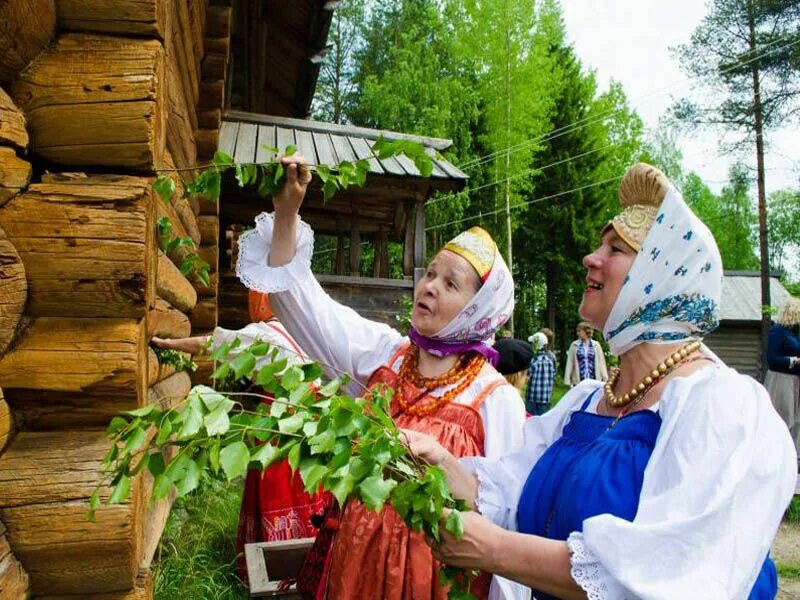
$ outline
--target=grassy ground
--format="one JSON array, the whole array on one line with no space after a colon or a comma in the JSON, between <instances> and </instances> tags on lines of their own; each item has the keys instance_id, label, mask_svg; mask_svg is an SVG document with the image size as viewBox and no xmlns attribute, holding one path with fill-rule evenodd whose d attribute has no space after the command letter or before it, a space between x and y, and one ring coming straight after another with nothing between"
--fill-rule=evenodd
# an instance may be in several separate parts
<instances>
[{"instance_id":1,"label":"grassy ground","mask_svg":"<svg viewBox=\"0 0 800 600\"><path fill-rule=\"evenodd\" d=\"M248 598L247 590L235 574L236 551L235 546L239 507L241 502L242 486L213 481L203 489L187 498L177 500L170 515L154 566L155 600L238 600Z\"/></svg>"}]
</instances>

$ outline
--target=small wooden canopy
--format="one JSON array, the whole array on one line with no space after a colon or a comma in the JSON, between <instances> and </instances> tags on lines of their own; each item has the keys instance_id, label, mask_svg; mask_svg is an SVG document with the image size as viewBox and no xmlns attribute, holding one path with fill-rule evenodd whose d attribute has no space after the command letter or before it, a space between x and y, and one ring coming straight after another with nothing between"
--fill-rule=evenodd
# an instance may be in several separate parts
<instances>
[{"instance_id":1,"label":"small wooden canopy","mask_svg":"<svg viewBox=\"0 0 800 600\"><path fill-rule=\"evenodd\" d=\"M760 323L762 318L761 289L760 273L755 271L724 271L720 320L724 322L747 322ZM770 278L770 295L772 306L779 309L790 297L789 293L780 282L778 274L774 273Z\"/></svg>"},{"instance_id":2,"label":"small wooden canopy","mask_svg":"<svg viewBox=\"0 0 800 600\"><path fill-rule=\"evenodd\" d=\"M327 203L323 201L317 178L311 187L303 209L303 216L319 234L337 235L357 229L360 233L371 234L381 232L398 241L407 240L406 234L409 223L413 223L415 210L436 192L460 191L468 178L462 171L436 154L452 145L449 140L401 134L393 132L304 120L229 111L222 120L219 149L234 157L237 162L260 163L270 160L274 157L265 147L282 149L291 144L313 165L334 166L343 160L369 159L371 168L365 187L353 187L339 193ZM403 156L379 161L370 151L372 143L382 136L388 139L410 139L424 144L434 159L434 170L430 178L423 178L412 161ZM220 212L225 223L250 224L258 213L271 209L270 204L254 195L224 194Z\"/></svg>"}]
</instances>

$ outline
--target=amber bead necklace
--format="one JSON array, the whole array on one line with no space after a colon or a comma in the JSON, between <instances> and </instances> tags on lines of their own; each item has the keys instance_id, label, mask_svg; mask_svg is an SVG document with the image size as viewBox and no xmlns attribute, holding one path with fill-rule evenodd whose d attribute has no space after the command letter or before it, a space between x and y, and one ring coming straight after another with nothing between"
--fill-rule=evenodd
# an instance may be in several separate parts
<instances>
[{"instance_id":1,"label":"amber bead necklace","mask_svg":"<svg viewBox=\"0 0 800 600\"><path fill-rule=\"evenodd\" d=\"M484 365L486 360L481 354L474 354L468 359L460 359L444 374L434 377L423 377L418 371L419 353L419 348L412 344L406 350L398 376L398 383L395 395L402 412L413 416L424 417L431 415L441 407L451 402L474 382ZM429 391L457 383L452 389L445 392L442 396L424 404L418 403L410 404L404 396L405 382Z\"/></svg>"}]
</instances>

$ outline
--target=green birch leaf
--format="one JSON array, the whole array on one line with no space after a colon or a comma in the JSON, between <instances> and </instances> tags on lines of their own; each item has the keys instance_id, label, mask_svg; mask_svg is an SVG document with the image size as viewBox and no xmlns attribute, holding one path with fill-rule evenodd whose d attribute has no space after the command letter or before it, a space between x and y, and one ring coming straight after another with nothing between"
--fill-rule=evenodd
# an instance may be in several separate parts
<instances>
[{"instance_id":1,"label":"green birch leaf","mask_svg":"<svg viewBox=\"0 0 800 600\"><path fill-rule=\"evenodd\" d=\"M277 448L271 444L267 443L257 448L250 458L251 462L255 462L259 463L262 470L266 469L271 464L278 458L280 454Z\"/></svg>"},{"instance_id":2,"label":"green birch leaf","mask_svg":"<svg viewBox=\"0 0 800 600\"><path fill-rule=\"evenodd\" d=\"M129 421L119 416L115 416L111 421L107 429L107 433L110 435L113 435L125 429L128 425Z\"/></svg>"},{"instance_id":3,"label":"green birch leaf","mask_svg":"<svg viewBox=\"0 0 800 600\"><path fill-rule=\"evenodd\" d=\"M319 454L332 451L336 440L336 435L332 430L328 429L312 437L308 441L310 448L311 454Z\"/></svg>"},{"instance_id":4,"label":"green birch leaf","mask_svg":"<svg viewBox=\"0 0 800 600\"><path fill-rule=\"evenodd\" d=\"M284 153L283 155L287 157L292 156L297 153L297 148L294 144L289 144L285 149Z\"/></svg>"},{"instance_id":5,"label":"green birch leaf","mask_svg":"<svg viewBox=\"0 0 800 600\"><path fill-rule=\"evenodd\" d=\"M217 362L224 361L231 349L230 345L227 341L220 344L210 355L211 359Z\"/></svg>"},{"instance_id":6,"label":"green birch leaf","mask_svg":"<svg viewBox=\"0 0 800 600\"><path fill-rule=\"evenodd\" d=\"M250 374L255 366L257 358L247 351L244 351L239 354L230 362L231 366L234 371L234 375L237 380Z\"/></svg>"},{"instance_id":7,"label":"green birch leaf","mask_svg":"<svg viewBox=\"0 0 800 600\"><path fill-rule=\"evenodd\" d=\"M184 440L195 436L199 431L203 424L203 415L195 403L191 403L184 409L183 414L184 420L180 431L178 435L178 440Z\"/></svg>"},{"instance_id":8,"label":"green birch leaf","mask_svg":"<svg viewBox=\"0 0 800 600\"><path fill-rule=\"evenodd\" d=\"M167 496L172 488L172 482L166 475L162 474L157 476L156 476L153 487L152 496L153 500L156 501L163 499Z\"/></svg>"},{"instance_id":9,"label":"green birch leaf","mask_svg":"<svg viewBox=\"0 0 800 600\"><path fill-rule=\"evenodd\" d=\"M456 510L452 510L448 516L445 523L445 529L457 539L460 539L463 535L464 531L464 527L460 512Z\"/></svg>"},{"instance_id":10,"label":"green birch leaf","mask_svg":"<svg viewBox=\"0 0 800 600\"><path fill-rule=\"evenodd\" d=\"M304 373L299 367L293 366L286 371L281 378L281 384L286 390L290 392L299 386L303 379Z\"/></svg>"},{"instance_id":11,"label":"green birch leaf","mask_svg":"<svg viewBox=\"0 0 800 600\"><path fill-rule=\"evenodd\" d=\"M220 461L221 445L221 440L216 440L211 446L209 450L209 463L211 468L214 473L218 473L221 467Z\"/></svg>"},{"instance_id":12,"label":"green birch leaf","mask_svg":"<svg viewBox=\"0 0 800 600\"><path fill-rule=\"evenodd\" d=\"M226 406L224 404L219 406L204 418L204 425L209 436L224 435L230 428L230 422Z\"/></svg>"},{"instance_id":13,"label":"green birch leaf","mask_svg":"<svg viewBox=\"0 0 800 600\"><path fill-rule=\"evenodd\" d=\"M287 407L286 400L288 399L282 398L276 398L272 403L270 407L270 416L279 419L286 413Z\"/></svg>"},{"instance_id":14,"label":"green birch leaf","mask_svg":"<svg viewBox=\"0 0 800 600\"><path fill-rule=\"evenodd\" d=\"M127 411L123 414L125 414L136 417L145 417L147 416L156 409L155 405L151 404L134 410Z\"/></svg>"},{"instance_id":15,"label":"green birch leaf","mask_svg":"<svg viewBox=\"0 0 800 600\"><path fill-rule=\"evenodd\" d=\"M386 480L380 475L375 475L362 480L358 486L359 496L366 506L372 510L376 511L381 509L385 503L391 491L398 483L392 480Z\"/></svg>"},{"instance_id":16,"label":"green birch leaf","mask_svg":"<svg viewBox=\"0 0 800 600\"><path fill-rule=\"evenodd\" d=\"M295 433L303 427L304 421L304 414L295 414L278 421L278 428L281 433Z\"/></svg>"},{"instance_id":17,"label":"green birch leaf","mask_svg":"<svg viewBox=\"0 0 800 600\"><path fill-rule=\"evenodd\" d=\"M218 381L224 381L228 376L231 371L231 367L229 363L223 362L217 368L214 372L211 377Z\"/></svg>"},{"instance_id":18,"label":"green birch leaf","mask_svg":"<svg viewBox=\"0 0 800 600\"><path fill-rule=\"evenodd\" d=\"M301 450L301 446L299 442L295 442L294 444L288 452L287 457L288 464L289 464L293 471L296 471L299 465L300 459Z\"/></svg>"},{"instance_id":19,"label":"green birch leaf","mask_svg":"<svg viewBox=\"0 0 800 600\"><path fill-rule=\"evenodd\" d=\"M184 496L195 490L200 483L201 469L195 461L191 461L187 466L183 476L175 485L179 496Z\"/></svg>"},{"instance_id":20,"label":"green birch leaf","mask_svg":"<svg viewBox=\"0 0 800 600\"><path fill-rule=\"evenodd\" d=\"M324 375L324 372L321 366L315 362L314 362L300 366L304 373L304 381L311 382L316 380Z\"/></svg>"},{"instance_id":21,"label":"green birch leaf","mask_svg":"<svg viewBox=\"0 0 800 600\"><path fill-rule=\"evenodd\" d=\"M257 341L248 348L249 352L255 356L260 357L266 355L269 350L271 346L267 343L262 341Z\"/></svg>"},{"instance_id":22,"label":"green birch leaf","mask_svg":"<svg viewBox=\"0 0 800 600\"><path fill-rule=\"evenodd\" d=\"M95 512L99 507L101 502L100 501L99 490L96 489L92 494L90 498L89 505L89 510L87 516L87 521L91 522L95 521Z\"/></svg>"},{"instance_id":23,"label":"green birch leaf","mask_svg":"<svg viewBox=\"0 0 800 600\"><path fill-rule=\"evenodd\" d=\"M332 179L327 179L322 186L323 200L325 202L329 201L333 197L334 197L339 187L336 182Z\"/></svg>"},{"instance_id":24,"label":"green birch leaf","mask_svg":"<svg viewBox=\"0 0 800 600\"><path fill-rule=\"evenodd\" d=\"M150 455L147 467L149 472L155 477L159 476L165 472L165 463L163 455L161 452L157 452Z\"/></svg>"},{"instance_id":25,"label":"green birch leaf","mask_svg":"<svg viewBox=\"0 0 800 600\"><path fill-rule=\"evenodd\" d=\"M110 504L118 504L125 501L128 497L130 492L130 487L131 481L129 477L125 475L123 475L114 487L108 502Z\"/></svg>"},{"instance_id":26,"label":"green birch leaf","mask_svg":"<svg viewBox=\"0 0 800 600\"><path fill-rule=\"evenodd\" d=\"M341 478L332 486L330 491L334 495L341 506L343 506L348 499L353 489L354 489L355 481L349 474L347 474Z\"/></svg>"},{"instance_id":27,"label":"green birch leaf","mask_svg":"<svg viewBox=\"0 0 800 600\"><path fill-rule=\"evenodd\" d=\"M229 481L245 475L248 467L250 456L247 446L242 441L237 441L223 448L220 453L220 463L223 471Z\"/></svg>"},{"instance_id":28,"label":"green birch leaf","mask_svg":"<svg viewBox=\"0 0 800 600\"><path fill-rule=\"evenodd\" d=\"M276 166L273 178L274 183L276 186L280 186L285 173L285 170L282 164L278 163Z\"/></svg>"},{"instance_id":29,"label":"green birch leaf","mask_svg":"<svg viewBox=\"0 0 800 600\"><path fill-rule=\"evenodd\" d=\"M341 380L338 378L336 378L327 383L320 388L318 392L319 395L327 398L333 396L338 390L341 384Z\"/></svg>"},{"instance_id":30,"label":"green birch leaf","mask_svg":"<svg viewBox=\"0 0 800 600\"><path fill-rule=\"evenodd\" d=\"M228 411L233 407L235 403L219 392L208 386L202 385L193 387L189 395L190 399L196 397L200 399L208 411L215 411L220 405L224 406L226 411Z\"/></svg>"},{"instance_id":31,"label":"green birch leaf","mask_svg":"<svg viewBox=\"0 0 800 600\"><path fill-rule=\"evenodd\" d=\"M270 363L261 368L256 376L256 381L257 385L262 386L266 385L274 378L276 374L282 371L287 366L288 362L286 358L284 358Z\"/></svg>"},{"instance_id":32,"label":"green birch leaf","mask_svg":"<svg viewBox=\"0 0 800 600\"><path fill-rule=\"evenodd\" d=\"M155 181L152 187L166 205L170 205L170 200L176 188L174 180L167 176L161 175Z\"/></svg>"},{"instance_id":33,"label":"green birch leaf","mask_svg":"<svg viewBox=\"0 0 800 600\"><path fill-rule=\"evenodd\" d=\"M319 484L329 471L328 467L317 463L316 459L306 459L301 462L299 469L300 475L303 482L305 491L309 493L313 493L318 488Z\"/></svg>"},{"instance_id":34,"label":"green birch leaf","mask_svg":"<svg viewBox=\"0 0 800 600\"><path fill-rule=\"evenodd\" d=\"M140 427L132 431L125 444L123 451L123 455L134 453L137 450L144 444L147 438L147 431Z\"/></svg>"},{"instance_id":35,"label":"green birch leaf","mask_svg":"<svg viewBox=\"0 0 800 600\"><path fill-rule=\"evenodd\" d=\"M311 399L313 396L313 391L310 382L304 382L290 392L289 399L290 404L297 406L305 404L307 400Z\"/></svg>"},{"instance_id":36,"label":"green birch leaf","mask_svg":"<svg viewBox=\"0 0 800 600\"><path fill-rule=\"evenodd\" d=\"M303 426L303 433L305 437L309 438L315 435L318 427L319 421L307 421ZM311 443L310 439L308 443Z\"/></svg>"},{"instance_id":37,"label":"green birch leaf","mask_svg":"<svg viewBox=\"0 0 800 600\"><path fill-rule=\"evenodd\" d=\"M222 151L218 150L213 155L211 163L216 166L226 168L224 167L229 167L235 163L234 159L228 154Z\"/></svg>"}]
</instances>

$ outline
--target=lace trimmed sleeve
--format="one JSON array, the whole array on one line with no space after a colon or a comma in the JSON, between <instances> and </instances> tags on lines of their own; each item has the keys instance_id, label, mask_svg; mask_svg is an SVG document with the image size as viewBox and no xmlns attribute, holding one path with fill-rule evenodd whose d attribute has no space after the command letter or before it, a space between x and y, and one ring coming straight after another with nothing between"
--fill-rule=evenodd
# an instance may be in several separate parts
<instances>
[{"instance_id":1,"label":"lace trimmed sleeve","mask_svg":"<svg viewBox=\"0 0 800 600\"><path fill-rule=\"evenodd\" d=\"M236 269L238 277L247 288L266 293L273 293L291 289L311 276L311 262L314 244L314 235L310 226L300 219L298 223L296 254L289 263L280 267L268 267L268 260L274 225L274 215L270 213L261 213L256 217L254 229L243 233L239 238L239 253Z\"/></svg>"},{"instance_id":2,"label":"lace trimmed sleeve","mask_svg":"<svg viewBox=\"0 0 800 600\"><path fill-rule=\"evenodd\" d=\"M567 542L570 551L571 575L575 581L586 593L589 600L626 600L633 597L627 594L625 589L619 582L615 580L585 545L582 533L574 532L568 537Z\"/></svg>"}]
</instances>

